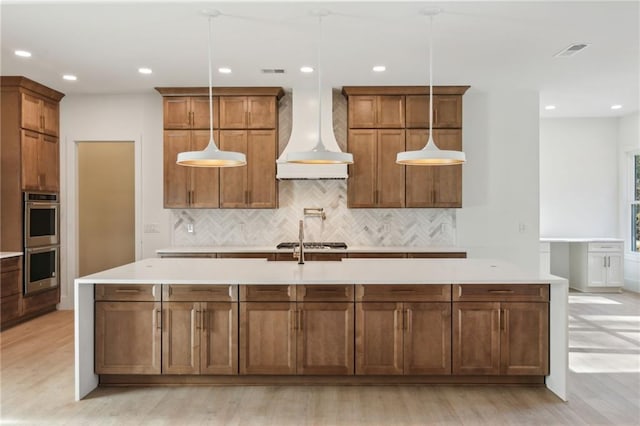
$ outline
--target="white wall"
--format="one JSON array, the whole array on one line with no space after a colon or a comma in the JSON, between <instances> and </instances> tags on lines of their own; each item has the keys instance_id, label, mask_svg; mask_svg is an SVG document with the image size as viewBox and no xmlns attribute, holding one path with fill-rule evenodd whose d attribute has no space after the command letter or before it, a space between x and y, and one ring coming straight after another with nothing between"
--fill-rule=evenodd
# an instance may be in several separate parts
<instances>
[{"instance_id":1,"label":"white wall","mask_svg":"<svg viewBox=\"0 0 640 426\"><path fill-rule=\"evenodd\" d=\"M617 118L556 118L558 119L540 119L540 236L545 237L614 237L618 235L617 124Z\"/></svg>"},{"instance_id":2,"label":"white wall","mask_svg":"<svg viewBox=\"0 0 640 426\"><path fill-rule=\"evenodd\" d=\"M630 249L631 245L630 236L630 222L629 193L632 193L631 183L629 179L629 175L631 166L630 161L630 153L640 154L640 113L636 113L621 117L618 121L618 175L619 189L618 196L620 208L619 215L619 236L625 239L625 260L624 264L625 272L625 288L636 292L640 292L640 253L632 253Z\"/></svg>"},{"instance_id":3,"label":"white wall","mask_svg":"<svg viewBox=\"0 0 640 426\"><path fill-rule=\"evenodd\" d=\"M61 221L61 308L71 308L73 304L73 279L77 277L77 204L76 200L77 186L77 141L134 141L136 169L135 181L136 201L136 259L155 256L155 249L169 246L169 213L162 208L162 102L160 94L152 94L96 96L66 96L61 103L61 202L62 206ZM160 234L146 234L142 233L143 223L158 223L160 230Z\"/></svg>"},{"instance_id":4,"label":"white wall","mask_svg":"<svg viewBox=\"0 0 640 426\"><path fill-rule=\"evenodd\" d=\"M534 272L539 270L539 201L538 197L539 179L538 93L533 91L503 91L481 92L472 88L464 95L463 110L463 145L468 161L463 167L463 208L457 212L457 228L458 244L469 249L469 257L502 258Z\"/></svg>"}]
</instances>

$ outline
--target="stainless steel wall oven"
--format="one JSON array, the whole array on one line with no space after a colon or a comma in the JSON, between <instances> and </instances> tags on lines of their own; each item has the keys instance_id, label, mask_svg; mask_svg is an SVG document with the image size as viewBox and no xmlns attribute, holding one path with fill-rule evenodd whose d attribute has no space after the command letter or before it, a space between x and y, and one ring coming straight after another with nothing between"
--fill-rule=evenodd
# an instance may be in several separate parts
<instances>
[{"instance_id":1,"label":"stainless steel wall oven","mask_svg":"<svg viewBox=\"0 0 640 426\"><path fill-rule=\"evenodd\" d=\"M24 294L28 294L42 290L57 287L59 283L59 224L60 220L59 215L60 208L59 197L57 193L46 193L24 192Z\"/></svg>"}]
</instances>

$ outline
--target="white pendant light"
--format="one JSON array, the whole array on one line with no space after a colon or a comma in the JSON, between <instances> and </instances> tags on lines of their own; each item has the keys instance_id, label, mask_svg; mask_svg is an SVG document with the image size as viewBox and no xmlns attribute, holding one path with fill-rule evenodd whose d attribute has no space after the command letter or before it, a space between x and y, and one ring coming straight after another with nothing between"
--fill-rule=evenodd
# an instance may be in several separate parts
<instances>
[{"instance_id":1,"label":"white pendant light","mask_svg":"<svg viewBox=\"0 0 640 426\"><path fill-rule=\"evenodd\" d=\"M433 119L433 87L432 83L433 65L433 56L432 52L433 48L433 17L439 13L438 9L433 11L425 11L424 14L430 17L429 67L429 135L427 143L421 150L400 152L397 154L396 163L406 165L439 166L463 164L466 160L464 152L453 150L442 150L438 148L433 138L433 131L432 127Z\"/></svg>"},{"instance_id":2,"label":"white pendant light","mask_svg":"<svg viewBox=\"0 0 640 426\"><path fill-rule=\"evenodd\" d=\"M203 13L208 15L208 51L209 73L209 109L210 139L207 147L201 151L191 151L179 153L177 157L177 165L196 167L234 167L246 165L246 158L245 153L229 151L220 151L214 140L213 133L213 106L212 83L212 60L211 49L212 45L211 34L212 33L211 26L212 18L217 17L221 12L214 10L212 11L204 11Z\"/></svg>"},{"instance_id":3,"label":"white pendant light","mask_svg":"<svg viewBox=\"0 0 640 426\"><path fill-rule=\"evenodd\" d=\"M318 57L317 64L318 86L318 141L312 150L306 151L288 153L286 159L287 163L310 164L353 164L353 155L349 153L327 150L322 140L321 130L322 128L322 102L321 79L321 60L322 28L322 18L330 13L328 11L323 10L311 12L318 17L319 21L318 28Z\"/></svg>"}]
</instances>

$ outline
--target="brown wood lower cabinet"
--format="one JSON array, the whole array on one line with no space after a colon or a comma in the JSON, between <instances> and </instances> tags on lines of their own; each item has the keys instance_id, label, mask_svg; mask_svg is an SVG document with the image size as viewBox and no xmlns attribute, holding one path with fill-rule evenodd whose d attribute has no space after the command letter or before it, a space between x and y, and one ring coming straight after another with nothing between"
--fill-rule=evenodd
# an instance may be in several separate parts
<instances>
[{"instance_id":1,"label":"brown wood lower cabinet","mask_svg":"<svg viewBox=\"0 0 640 426\"><path fill-rule=\"evenodd\" d=\"M453 375L548 375L548 303L540 302L453 302Z\"/></svg>"},{"instance_id":2,"label":"brown wood lower cabinet","mask_svg":"<svg viewBox=\"0 0 640 426\"><path fill-rule=\"evenodd\" d=\"M99 374L161 374L161 302L140 302L100 301L95 303L95 371Z\"/></svg>"},{"instance_id":3,"label":"brown wood lower cabinet","mask_svg":"<svg viewBox=\"0 0 640 426\"><path fill-rule=\"evenodd\" d=\"M356 374L367 375L442 375L451 374L451 304L445 302L437 303L379 302L356 303Z\"/></svg>"},{"instance_id":4,"label":"brown wood lower cabinet","mask_svg":"<svg viewBox=\"0 0 640 426\"><path fill-rule=\"evenodd\" d=\"M162 374L237 374L237 303L231 302L168 302L163 304L162 347Z\"/></svg>"}]
</instances>

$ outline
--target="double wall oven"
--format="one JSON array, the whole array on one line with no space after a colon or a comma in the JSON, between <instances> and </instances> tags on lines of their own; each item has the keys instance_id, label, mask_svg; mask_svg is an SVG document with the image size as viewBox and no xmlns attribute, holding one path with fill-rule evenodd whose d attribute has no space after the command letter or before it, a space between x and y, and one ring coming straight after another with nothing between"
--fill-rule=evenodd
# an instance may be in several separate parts
<instances>
[{"instance_id":1,"label":"double wall oven","mask_svg":"<svg viewBox=\"0 0 640 426\"><path fill-rule=\"evenodd\" d=\"M60 246L59 231L60 220L59 215L60 208L59 197L58 193L46 193L24 192L24 199L24 285L24 295L59 286L59 250Z\"/></svg>"}]
</instances>

